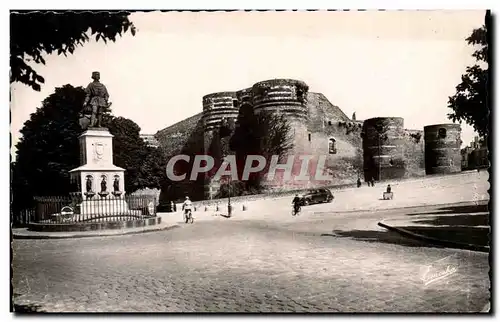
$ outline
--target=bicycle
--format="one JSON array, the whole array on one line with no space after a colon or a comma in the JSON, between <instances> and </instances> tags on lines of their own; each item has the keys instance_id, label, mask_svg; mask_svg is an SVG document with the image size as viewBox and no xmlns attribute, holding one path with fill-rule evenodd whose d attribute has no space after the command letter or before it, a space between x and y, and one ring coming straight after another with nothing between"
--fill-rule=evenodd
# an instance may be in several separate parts
<instances>
[{"instance_id":1,"label":"bicycle","mask_svg":"<svg viewBox=\"0 0 500 322\"><path fill-rule=\"evenodd\" d=\"M193 215L192 217L192 212L191 210L187 210L187 211L184 215L185 219L185 223L189 223L193 224L194 220Z\"/></svg>"},{"instance_id":2,"label":"bicycle","mask_svg":"<svg viewBox=\"0 0 500 322\"><path fill-rule=\"evenodd\" d=\"M298 216L301 210L301 209L300 205L294 205L292 208L292 216Z\"/></svg>"}]
</instances>

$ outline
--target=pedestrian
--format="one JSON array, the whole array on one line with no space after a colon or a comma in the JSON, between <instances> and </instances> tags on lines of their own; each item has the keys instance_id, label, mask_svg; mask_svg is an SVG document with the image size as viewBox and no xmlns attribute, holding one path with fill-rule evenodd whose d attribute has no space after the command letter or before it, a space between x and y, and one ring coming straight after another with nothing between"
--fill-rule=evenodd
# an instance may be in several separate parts
<instances>
[{"instance_id":1,"label":"pedestrian","mask_svg":"<svg viewBox=\"0 0 500 322\"><path fill-rule=\"evenodd\" d=\"M357 187L360 188L362 184L360 179L358 176L357 183Z\"/></svg>"}]
</instances>

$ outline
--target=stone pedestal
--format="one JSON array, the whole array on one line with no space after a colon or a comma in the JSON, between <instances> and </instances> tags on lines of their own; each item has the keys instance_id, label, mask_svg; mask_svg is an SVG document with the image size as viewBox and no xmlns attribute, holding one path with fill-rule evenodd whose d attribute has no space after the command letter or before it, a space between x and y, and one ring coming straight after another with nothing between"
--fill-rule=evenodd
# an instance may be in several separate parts
<instances>
[{"instance_id":1,"label":"stone pedestal","mask_svg":"<svg viewBox=\"0 0 500 322\"><path fill-rule=\"evenodd\" d=\"M77 206L75 210L82 215L95 214L117 214L128 211L128 206L124 198L125 194L124 181L124 169L113 165L113 150L112 141L113 135L105 128L90 128L79 137L80 149L80 166L70 171L71 180L77 188L77 192L82 196L83 202Z\"/></svg>"}]
</instances>

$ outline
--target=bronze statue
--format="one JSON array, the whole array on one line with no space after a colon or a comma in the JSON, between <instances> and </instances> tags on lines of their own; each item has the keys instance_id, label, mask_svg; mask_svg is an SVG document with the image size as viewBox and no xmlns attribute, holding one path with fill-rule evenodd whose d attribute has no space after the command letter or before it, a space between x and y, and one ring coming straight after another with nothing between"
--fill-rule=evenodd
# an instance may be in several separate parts
<instances>
[{"instance_id":1,"label":"bronze statue","mask_svg":"<svg viewBox=\"0 0 500 322\"><path fill-rule=\"evenodd\" d=\"M114 189L115 192L119 192L119 177L115 177L113 185Z\"/></svg>"},{"instance_id":2,"label":"bronze statue","mask_svg":"<svg viewBox=\"0 0 500 322\"><path fill-rule=\"evenodd\" d=\"M88 119L86 115L90 114L90 123L86 122L81 122L82 128L101 127L102 125L102 116L112 104L108 102L109 95L107 89L100 81L100 73L96 71L92 73L92 78L94 81L89 84L85 90L86 94L85 101L84 101L82 114ZM88 123L86 126L82 123Z\"/></svg>"},{"instance_id":3,"label":"bronze statue","mask_svg":"<svg viewBox=\"0 0 500 322\"><path fill-rule=\"evenodd\" d=\"M92 178L91 176L87 176L86 181L86 192L90 193L91 191L92 193Z\"/></svg>"},{"instance_id":4,"label":"bronze statue","mask_svg":"<svg viewBox=\"0 0 500 322\"><path fill-rule=\"evenodd\" d=\"M101 187L101 192L106 192L107 186L106 177L104 176L102 176Z\"/></svg>"}]
</instances>

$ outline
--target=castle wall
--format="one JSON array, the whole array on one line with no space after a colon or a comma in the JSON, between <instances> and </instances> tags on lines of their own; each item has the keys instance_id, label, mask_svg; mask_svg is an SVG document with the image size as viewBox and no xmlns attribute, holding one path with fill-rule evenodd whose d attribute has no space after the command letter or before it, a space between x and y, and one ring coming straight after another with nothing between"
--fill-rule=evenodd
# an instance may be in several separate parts
<instances>
[{"instance_id":1,"label":"castle wall","mask_svg":"<svg viewBox=\"0 0 500 322\"><path fill-rule=\"evenodd\" d=\"M351 121L339 108L331 104L322 94L309 92L307 96L307 120L300 128L294 127L295 140L300 143L295 145L289 153L297 156L302 155L312 156L308 170L309 180L293 180L289 182L282 182L270 188L282 190L310 188L328 185L338 185L356 182L361 166L361 140L360 136L361 128L359 123ZM329 179L316 179L316 174L320 157L325 157L323 173ZM294 176L300 173L300 165L293 171Z\"/></svg>"},{"instance_id":2,"label":"castle wall","mask_svg":"<svg viewBox=\"0 0 500 322\"><path fill-rule=\"evenodd\" d=\"M158 140L159 146L166 158L180 153L187 146L189 141L195 141L198 135L198 140L202 140L204 128L202 122L202 113L198 113L198 114L179 122L159 131L155 134L155 138Z\"/></svg>"},{"instance_id":3,"label":"castle wall","mask_svg":"<svg viewBox=\"0 0 500 322\"><path fill-rule=\"evenodd\" d=\"M194 200L203 198L203 182L196 182L190 181L191 170L195 155L204 154L204 124L202 118L202 112L186 119L156 133L155 136L159 143L160 148L167 161L173 156L183 154L191 157L190 163L182 161L176 163L174 169L175 174L179 175L186 174L186 179L179 181L172 181L167 178L163 181L159 201L162 202L173 200L181 200L188 195Z\"/></svg>"},{"instance_id":4,"label":"castle wall","mask_svg":"<svg viewBox=\"0 0 500 322\"><path fill-rule=\"evenodd\" d=\"M404 119L397 117L382 117L378 118L372 118L364 121L363 126L363 159L365 180L382 180L403 178L406 174L404 152Z\"/></svg>"},{"instance_id":5,"label":"castle wall","mask_svg":"<svg viewBox=\"0 0 500 322\"><path fill-rule=\"evenodd\" d=\"M424 132L421 130L405 130L403 141L404 156L405 166L405 178L414 177L418 177L425 176L425 165Z\"/></svg>"},{"instance_id":6,"label":"castle wall","mask_svg":"<svg viewBox=\"0 0 500 322\"><path fill-rule=\"evenodd\" d=\"M230 141L241 122L245 122L245 118L265 111L285 115L290 125L293 148L287 154L295 156L291 180L283 179L283 171L278 170L273 181L268 181L264 175L264 186L269 190L286 190L355 183L362 173L367 180L372 177L379 178L379 168L382 180L424 175L424 136L422 131L404 130L403 118L375 118L364 121L351 120L339 107L333 105L323 94L309 92L307 84L300 81L287 79L276 79L256 83L251 87L234 92L222 92L210 94L203 97L203 112L159 132L155 134L166 157L181 153L191 155L204 154L212 155L216 162L213 171L202 177L200 181L194 183L188 180L170 185L169 190L181 195L188 193L193 189L203 198L211 198L219 191L220 183L210 180L218 169L223 156L237 153L232 151ZM303 181L295 179L301 171L302 162L300 156L312 156L307 173L310 179ZM325 171L326 179L320 180L315 179L318 161L321 156L326 156ZM382 140L379 153L377 127L381 127L387 138ZM188 179L193 165L182 162L179 172L186 171ZM229 127L229 132L220 129Z\"/></svg>"}]
</instances>

